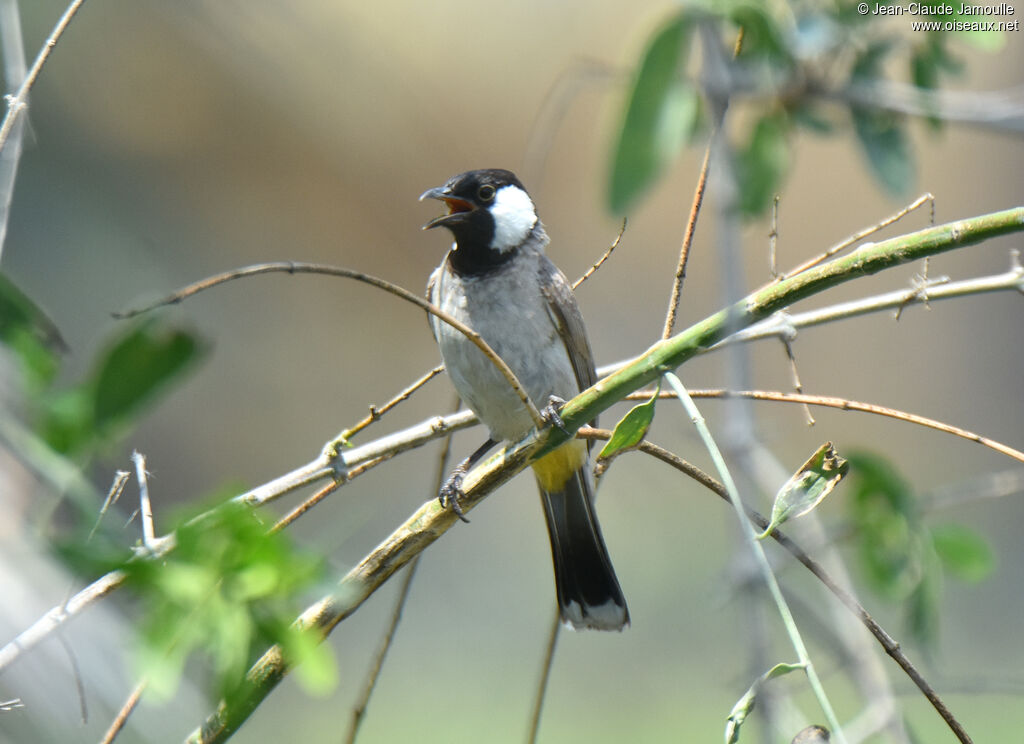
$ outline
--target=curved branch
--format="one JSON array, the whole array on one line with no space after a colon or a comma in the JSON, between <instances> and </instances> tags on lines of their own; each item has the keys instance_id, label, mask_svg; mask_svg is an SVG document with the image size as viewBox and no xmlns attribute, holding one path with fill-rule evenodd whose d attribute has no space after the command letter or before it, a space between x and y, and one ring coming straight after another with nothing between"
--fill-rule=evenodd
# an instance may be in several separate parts
<instances>
[{"instance_id":1,"label":"curved branch","mask_svg":"<svg viewBox=\"0 0 1024 744\"><path fill-rule=\"evenodd\" d=\"M0 150L2 150L17 120L27 107L28 94L49 56L74 16L85 0L73 0L65 11L41 49L27 75L15 95L8 100L8 109L0 128Z\"/></svg>"},{"instance_id":2,"label":"curved branch","mask_svg":"<svg viewBox=\"0 0 1024 744\"><path fill-rule=\"evenodd\" d=\"M734 391L723 389L690 390L691 398L740 398L763 401L795 403L876 414L919 425L966 439L975 442L1024 463L1024 452L997 441L968 430L933 419L896 409L869 403L860 402L838 397L762 390ZM640 392L628 395L627 400L649 400L651 392ZM669 399L677 397L670 391L659 391L659 398Z\"/></svg>"},{"instance_id":3,"label":"curved branch","mask_svg":"<svg viewBox=\"0 0 1024 744\"><path fill-rule=\"evenodd\" d=\"M166 305L176 304L196 294L233 280L269 273L307 273L341 277L355 280L373 286L418 306L461 333L476 346L498 369L523 403L537 428L544 428L545 422L516 376L504 361L486 342L479 333L423 298L389 281L357 271L332 265L303 262L282 261L257 264L232 270L206 278L180 289L160 300L144 307L111 314L116 318L129 318Z\"/></svg>"}]
</instances>

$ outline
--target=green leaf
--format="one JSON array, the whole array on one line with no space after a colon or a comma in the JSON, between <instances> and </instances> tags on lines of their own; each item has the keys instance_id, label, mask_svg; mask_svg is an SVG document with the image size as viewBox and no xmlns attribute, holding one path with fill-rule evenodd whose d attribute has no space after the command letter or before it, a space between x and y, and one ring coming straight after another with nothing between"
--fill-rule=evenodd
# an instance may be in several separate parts
<instances>
[{"instance_id":1,"label":"green leaf","mask_svg":"<svg viewBox=\"0 0 1024 744\"><path fill-rule=\"evenodd\" d=\"M614 153L609 193L609 204L612 211L620 214L626 212L653 183L662 170L676 155L695 127L699 108L697 92L681 75L689 47L689 40L693 27L692 10L673 18L656 33L646 51L633 86L624 121Z\"/></svg>"},{"instance_id":2,"label":"green leaf","mask_svg":"<svg viewBox=\"0 0 1024 744\"><path fill-rule=\"evenodd\" d=\"M8 334L14 331L29 330L47 347L53 350L62 351L68 349L56 325L46 312L41 308L8 277L0 272L0 339L8 340Z\"/></svg>"},{"instance_id":3,"label":"green leaf","mask_svg":"<svg viewBox=\"0 0 1024 744\"><path fill-rule=\"evenodd\" d=\"M792 672L805 669L803 664L793 664L781 663L776 665L756 679L747 691L734 706L728 717L725 733L725 744L736 744L739 740L740 729L755 705L761 686L768 681Z\"/></svg>"},{"instance_id":4,"label":"green leaf","mask_svg":"<svg viewBox=\"0 0 1024 744\"><path fill-rule=\"evenodd\" d=\"M922 566L921 577L906 601L908 629L913 638L925 648L934 648L938 635L944 584L940 564L934 552L929 551L923 554L921 561Z\"/></svg>"},{"instance_id":5,"label":"green leaf","mask_svg":"<svg viewBox=\"0 0 1024 744\"><path fill-rule=\"evenodd\" d=\"M978 49L987 53L993 54L1002 50L1006 45L1007 41L1007 37L1006 33L1002 31L976 30L964 30L962 31L954 31L952 33ZM978 19L972 16L969 21L977 21ZM986 16L984 20L991 20Z\"/></svg>"},{"instance_id":6,"label":"green leaf","mask_svg":"<svg viewBox=\"0 0 1024 744\"><path fill-rule=\"evenodd\" d=\"M316 632L312 629L299 629L291 626L284 635L282 645L288 657L295 661L294 672L299 683L310 694L324 695L336 687L338 679L337 667L329 645L320 643Z\"/></svg>"},{"instance_id":7,"label":"green leaf","mask_svg":"<svg viewBox=\"0 0 1024 744\"><path fill-rule=\"evenodd\" d=\"M851 110L855 132L867 158L872 173L883 188L893 196L905 195L912 187L914 182L914 168L913 157L903 124L903 118L896 114L855 105Z\"/></svg>"},{"instance_id":8,"label":"green leaf","mask_svg":"<svg viewBox=\"0 0 1024 744\"><path fill-rule=\"evenodd\" d=\"M949 524L931 528L931 534L933 546L945 569L958 579L973 583L979 582L987 578L995 568L995 559L990 546L982 536L962 525Z\"/></svg>"},{"instance_id":9,"label":"green leaf","mask_svg":"<svg viewBox=\"0 0 1024 744\"><path fill-rule=\"evenodd\" d=\"M903 117L897 114L862 105L851 105L851 113L855 132L867 158L872 173L885 190L896 196L906 194L913 185L914 177L913 157L903 124ZM872 45L857 59L852 75L854 83L871 84L882 77L879 72L880 66L889 49L889 45L880 43Z\"/></svg>"},{"instance_id":10,"label":"green leaf","mask_svg":"<svg viewBox=\"0 0 1024 744\"><path fill-rule=\"evenodd\" d=\"M924 568L922 563L926 540L922 539L920 523L912 493L907 485L888 461L876 455L865 453L853 453L849 458L853 474L853 497L849 502L851 517L856 528L860 558L868 578L878 592L893 600L905 600L920 581Z\"/></svg>"},{"instance_id":11,"label":"green leaf","mask_svg":"<svg viewBox=\"0 0 1024 744\"><path fill-rule=\"evenodd\" d=\"M801 102L789 111L789 112L794 123L814 133L823 135L832 133L834 129L833 123L810 102Z\"/></svg>"},{"instance_id":12,"label":"green leaf","mask_svg":"<svg viewBox=\"0 0 1024 744\"><path fill-rule=\"evenodd\" d=\"M309 587L319 574L319 562L296 551L283 533L267 533L267 526L248 508L231 502L198 519L190 520L176 530L177 549L159 561L141 559L128 562L122 567L143 608L142 627L144 669L149 670L159 679L162 689L172 691L185 658L198 652L206 659L214 675L218 695L229 697L237 687L251 659L271 644L281 644L284 649L294 649L292 660L311 659L314 665L311 675L314 680L331 679L322 659L308 649L307 640L297 640L291 627L298 593Z\"/></svg>"},{"instance_id":13,"label":"green leaf","mask_svg":"<svg viewBox=\"0 0 1024 744\"><path fill-rule=\"evenodd\" d=\"M792 59L785 38L786 31L780 28L775 19L769 12L769 5L759 2L747 2L741 0L723 3L727 8L728 17L737 28L742 28L744 33L742 46L739 59L744 60L753 57L763 58L776 62L792 63Z\"/></svg>"},{"instance_id":14,"label":"green leaf","mask_svg":"<svg viewBox=\"0 0 1024 744\"><path fill-rule=\"evenodd\" d=\"M633 407L616 425L612 435L599 454L599 458L606 458L636 446L643 440L653 420L661 382L650 399Z\"/></svg>"},{"instance_id":15,"label":"green leaf","mask_svg":"<svg viewBox=\"0 0 1024 744\"><path fill-rule=\"evenodd\" d=\"M849 466L847 460L839 456L830 441L819 448L783 486L776 495L769 524L758 539L764 539L776 528L787 521L807 514L823 501L847 473Z\"/></svg>"},{"instance_id":16,"label":"green leaf","mask_svg":"<svg viewBox=\"0 0 1024 744\"><path fill-rule=\"evenodd\" d=\"M185 372L200 358L203 348L195 336L184 331L164 326L154 321L146 321L127 331L100 360L94 377L93 398L94 423L98 431L105 432L125 424L138 414L162 389Z\"/></svg>"},{"instance_id":17,"label":"green leaf","mask_svg":"<svg viewBox=\"0 0 1024 744\"><path fill-rule=\"evenodd\" d=\"M741 212L748 216L755 216L761 213L771 204L788 167L790 153L788 143L789 119L782 111L764 115L754 128L748 145L737 157L737 181L741 186L739 204Z\"/></svg>"},{"instance_id":18,"label":"green leaf","mask_svg":"<svg viewBox=\"0 0 1024 744\"><path fill-rule=\"evenodd\" d=\"M91 392L80 385L49 394L41 399L43 411L39 425L39 430L42 437L55 451L65 454L75 453L84 448L95 436L93 424L93 414Z\"/></svg>"},{"instance_id":19,"label":"green leaf","mask_svg":"<svg viewBox=\"0 0 1024 744\"><path fill-rule=\"evenodd\" d=\"M0 340L10 349L19 360L28 392L36 394L52 382L58 367L58 355L67 348L56 326L49 316L6 276L0 273Z\"/></svg>"}]
</instances>

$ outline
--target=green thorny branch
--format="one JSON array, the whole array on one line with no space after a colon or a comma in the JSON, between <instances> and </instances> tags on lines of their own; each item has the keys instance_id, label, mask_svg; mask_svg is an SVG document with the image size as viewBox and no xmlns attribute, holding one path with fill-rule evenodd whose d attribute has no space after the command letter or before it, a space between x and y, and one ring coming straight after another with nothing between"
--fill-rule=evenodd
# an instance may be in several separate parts
<instances>
[{"instance_id":1,"label":"green thorny branch","mask_svg":"<svg viewBox=\"0 0 1024 744\"><path fill-rule=\"evenodd\" d=\"M1003 211L950 223L876 243L864 244L848 255L766 285L734 304L668 339L658 341L642 355L569 401L560 412L568 433L552 427L533 432L518 443L509 444L465 477L462 510L468 511L539 456L566 441L581 426L629 394L655 380L732 333L746 327L798 301L855 278L1004 235L1024 231L1024 206ZM297 626L314 630L323 637L359 607L390 576L449 529L458 520L451 510L442 509L435 499L421 507L344 577L334 592L313 604L296 621ZM290 663L280 647L273 646L252 667L230 704L222 701L215 712L187 739L191 744L225 742L269 694L290 669Z\"/></svg>"}]
</instances>

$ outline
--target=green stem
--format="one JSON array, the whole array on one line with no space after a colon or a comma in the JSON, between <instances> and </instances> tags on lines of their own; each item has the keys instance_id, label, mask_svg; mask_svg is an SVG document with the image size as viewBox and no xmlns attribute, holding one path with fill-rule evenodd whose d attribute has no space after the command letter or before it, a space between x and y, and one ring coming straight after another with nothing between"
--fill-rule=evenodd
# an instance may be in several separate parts
<instances>
[{"instance_id":1,"label":"green stem","mask_svg":"<svg viewBox=\"0 0 1024 744\"><path fill-rule=\"evenodd\" d=\"M765 553L747 516L736 486L728 467L702 415L678 377L672 373L665 373L664 378L677 394L679 400L690 417L714 463L731 502L738 516L743 534L767 585L791 642L804 669L813 692L823 712L837 744L846 744L846 740L834 711L814 667L791 612L778 584Z\"/></svg>"},{"instance_id":2,"label":"green stem","mask_svg":"<svg viewBox=\"0 0 1024 744\"><path fill-rule=\"evenodd\" d=\"M1024 232L1024 206L928 229L875 244L866 244L848 255L761 288L731 308L719 312L667 340L658 341L645 354L569 401L560 413L568 431L573 432L624 397L660 377L734 331L746 327L795 302L860 276L1014 232ZM317 627L324 637L394 573L457 522L451 511L439 509L436 500L424 505L340 581L335 591L306 610L297 622L301 627ZM249 671L238 698L230 704L222 701L207 721L187 741L208 744L226 741L287 673L289 665L279 647L271 647ZM551 426L506 447L466 475L461 505L466 512L535 459L572 436Z\"/></svg>"}]
</instances>

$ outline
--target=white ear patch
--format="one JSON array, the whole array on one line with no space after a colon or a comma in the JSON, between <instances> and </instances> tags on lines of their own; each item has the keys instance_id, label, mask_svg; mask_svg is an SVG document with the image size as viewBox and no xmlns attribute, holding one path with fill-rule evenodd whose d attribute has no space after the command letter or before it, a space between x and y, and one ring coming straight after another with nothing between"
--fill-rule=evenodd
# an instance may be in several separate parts
<instances>
[{"instance_id":1,"label":"white ear patch","mask_svg":"<svg viewBox=\"0 0 1024 744\"><path fill-rule=\"evenodd\" d=\"M499 189L489 210L493 218L495 227L494 236L490 247L502 253L506 252L520 245L526 238L537 222L537 216L533 202L525 191L514 185L506 185Z\"/></svg>"}]
</instances>

